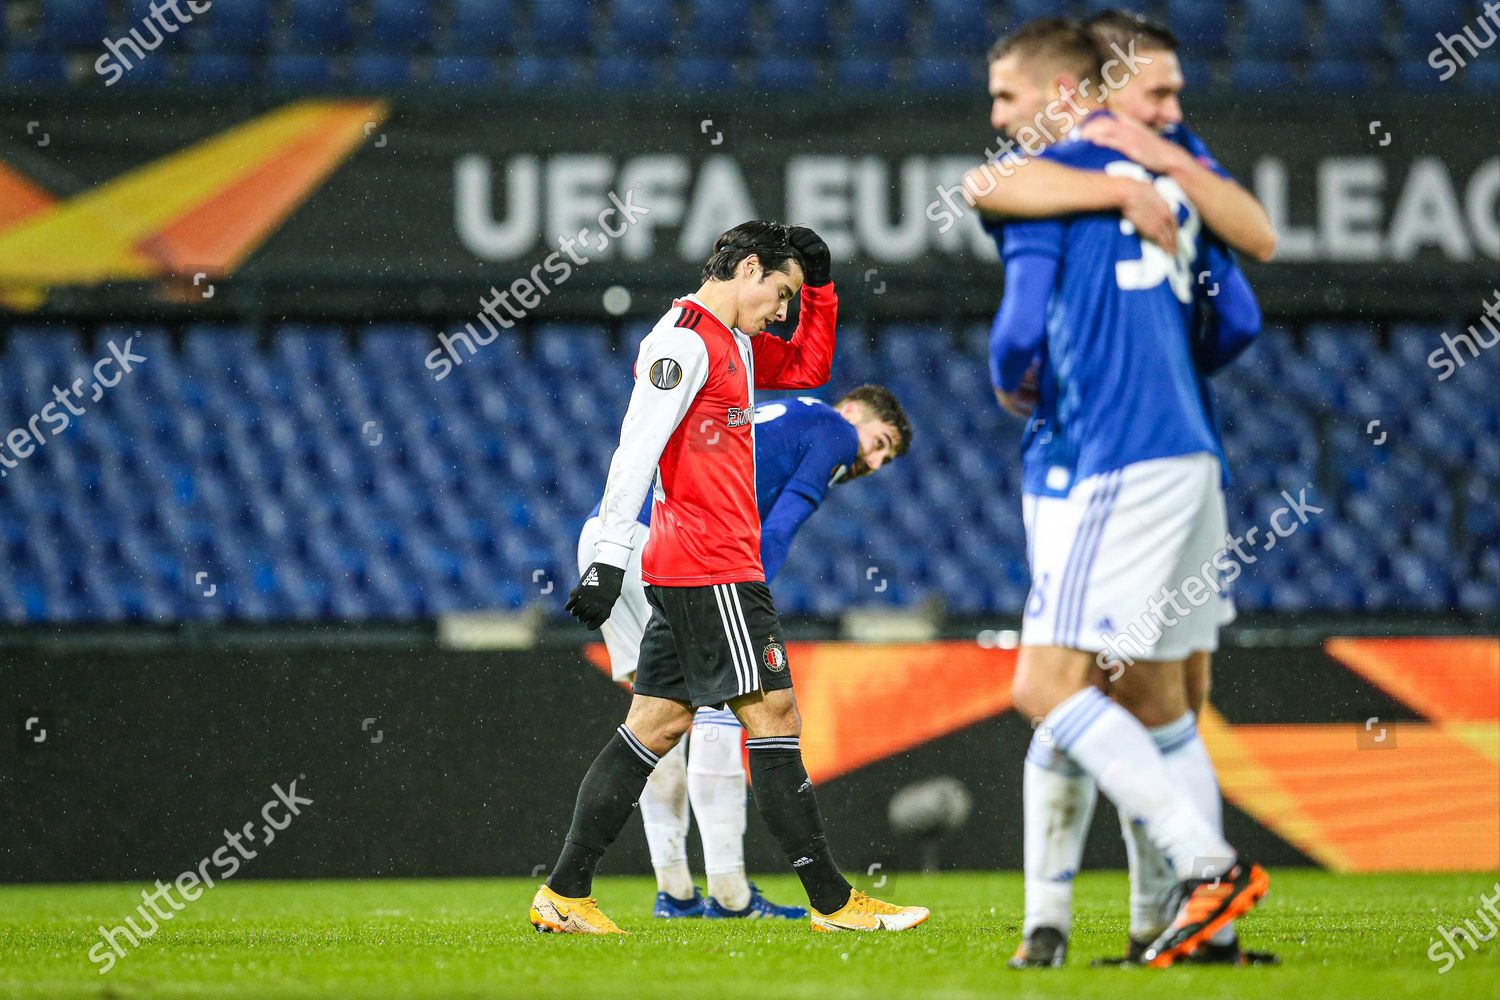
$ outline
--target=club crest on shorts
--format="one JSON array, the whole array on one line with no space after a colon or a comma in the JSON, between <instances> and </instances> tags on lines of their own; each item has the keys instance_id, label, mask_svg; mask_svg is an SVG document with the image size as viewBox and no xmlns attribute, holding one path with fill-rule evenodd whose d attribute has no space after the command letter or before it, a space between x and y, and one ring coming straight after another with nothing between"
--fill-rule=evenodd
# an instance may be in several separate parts
<instances>
[{"instance_id":1,"label":"club crest on shorts","mask_svg":"<svg viewBox=\"0 0 1500 1000\"><path fill-rule=\"evenodd\" d=\"M787 655L784 647L780 642L773 640L764 647L762 656L763 662L768 670L779 673L786 669L787 661Z\"/></svg>"},{"instance_id":2,"label":"club crest on shorts","mask_svg":"<svg viewBox=\"0 0 1500 1000\"><path fill-rule=\"evenodd\" d=\"M649 372L649 377L652 384L659 389L668 390L675 388L680 382L682 377L682 368L674 359L664 358L656 361L652 366Z\"/></svg>"}]
</instances>

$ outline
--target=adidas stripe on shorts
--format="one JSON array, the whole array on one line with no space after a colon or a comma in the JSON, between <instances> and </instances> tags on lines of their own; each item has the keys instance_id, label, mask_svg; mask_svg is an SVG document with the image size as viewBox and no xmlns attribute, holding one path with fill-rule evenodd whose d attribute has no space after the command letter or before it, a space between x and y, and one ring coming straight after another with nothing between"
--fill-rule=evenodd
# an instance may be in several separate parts
<instances>
[{"instance_id":1,"label":"adidas stripe on shorts","mask_svg":"<svg viewBox=\"0 0 1500 1000\"><path fill-rule=\"evenodd\" d=\"M792 687L791 672L779 622L767 585L757 581L694 587L644 587L652 611L640 648L634 690L639 694L688 702L694 707L715 706L750 693Z\"/></svg>"},{"instance_id":2,"label":"adidas stripe on shorts","mask_svg":"<svg viewBox=\"0 0 1500 1000\"><path fill-rule=\"evenodd\" d=\"M1217 650L1219 629L1235 617L1234 603L1223 581L1227 519L1219 462L1213 455L1198 453L1139 462L1077 482L1065 498L1028 494L1022 498L1032 584L1023 619L1022 645L1064 647L1096 653L1127 663L1142 660L1183 660L1190 652ZM1169 602L1169 591L1176 592L1176 608Z\"/></svg>"}]
</instances>

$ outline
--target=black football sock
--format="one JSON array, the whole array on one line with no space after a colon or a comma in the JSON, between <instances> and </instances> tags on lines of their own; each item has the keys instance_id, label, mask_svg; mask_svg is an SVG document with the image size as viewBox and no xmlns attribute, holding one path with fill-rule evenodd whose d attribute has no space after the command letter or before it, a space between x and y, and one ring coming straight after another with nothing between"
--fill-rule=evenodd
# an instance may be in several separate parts
<instances>
[{"instance_id":1,"label":"black football sock","mask_svg":"<svg viewBox=\"0 0 1500 1000\"><path fill-rule=\"evenodd\" d=\"M575 898L589 895L594 874L598 864L631 815L648 779L658 763L658 756L650 750L623 723L596 758L580 785L571 826L562 851L546 885L562 896Z\"/></svg>"},{"instance_id":2,"label":"black football sock","mask_svg":"<svg viewBox=\"0 0 1500 1000\"><path fill-rule=\"evenodd\" d=\"M803 884L813 908L824 914L832 913L847 904L852 888L836 866L825 838L821 814L800 754L800 740L796 737L766 737L747 740L750 772L755 799L761 815Z\"/></svg>"}]
</instances>

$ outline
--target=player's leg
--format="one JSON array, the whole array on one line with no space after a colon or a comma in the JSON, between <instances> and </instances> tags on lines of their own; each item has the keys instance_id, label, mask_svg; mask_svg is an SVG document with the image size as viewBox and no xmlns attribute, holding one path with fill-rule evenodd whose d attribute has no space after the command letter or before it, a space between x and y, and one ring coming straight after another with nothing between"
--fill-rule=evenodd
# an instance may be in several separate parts
<instances>
[{"instance_id":1,"label":"player's leg","mask_svg":"<svg viewBox=\"0 0 1500 1000\"><path fill-rule=\"evenodd\" d=\"M1033 735L1023 767L1023 842L1025 901L1022 942L1010 963L1014 967L1061 965L1065 960L1072 919L1074 884L1097 797L1096 781L1063 754L1054 753L1051 730L1040 726L1040 718L1033 718ZM1067 499L1023 496L1023 521L1027 535L1029 556L1034 550L1039 519L1055 534L1070 517ZM1027 606L1027 620L1048 616L1050 587L1060 567L1052 565L1045 555L1030 562L1034 584ZM1043 553L1053 550L1055 539L1041 539Z\"/></svg>"},{"instance_id":2,"label":"player's leg","mask_svg":"<svg viewBox=\"0 0 1500 1000\"><path fill-rule=\"evenodd\" d=\"M727 585L716 593L724 612L724 631L730 638L726 652L739 674L740 692L725 700L746 730L751 775L756 802L765 823L802 882L812 905L812 923L815 930L905 930L926 920L930 913L923 907L898 907L856 892L839 871L826 840L821 812L801 756L801 719L793 692L791 672L770 593L763 582Z\"/></svg>"},{"instance_id":3,"label":"player's leg","mask_svg":"<svg viewBox=\"0 0 1500 1000\"><path fill-rule=\"evenodd\" d=\"M747 793L743 757L744 729L728 708L703 707L697 711L692 732L687 778L689 798L701 837L709 894L704 915L711 918L765 918L802 919L808 915L804 908L774 905L747 878L744 860L744 839L747 815Z\"/></svg>"},{"instance_id":4,"label":"player's leg","mask_svg":"<svg viewBox=\"0 0 1500 1000\"><path fill-rule=\"evenodd\" d=\"M658 890L653 910L658 917L702 916L704 902L693 884L687 861L688 810L685 748L680 744L661 759L641 795L639 806ZM651 612L642 581L641 557L650 533L645 525L636 525L631 555L624 574L620 596L601 630L609 656L612 680L627 687L635 678L642 640ZM598 516L587 519L581 531L578 549L579 573L583 573L593 560L600 529Z\"/></svg>"},{"instance_id":5,"label":"player's leg","mask_svg":"<svg viewBox=\"0 0 1500 1000\"><path fill-rule=\"evenodd\" d=\"M704 914L704 901L692 878L688 864L687 846L690 823L688 803L688 759L690 735L663 756L646 784L639 801L643 825L658 890L652 913L659 918L698 917Z\"/></svg>"},{"instance_id":6,"label":"player's leg","mask_svg":"<svg viewBox=\"0 0 1500 1000\"><path fill-rule=\"evenodd\" d=\"M1084 846L1097 798L1097 782L1065 755L1054 753L1049 731L1038 728L1028 749L1023 774L1023 812L1025 903L1023 926L1024 953L1015 960L1019 964L1060 964L1065 958L1067 940L1071 931L1074 881L1081 864Z\"/></svg>"},{"instance_id":7,"label":"player's leg","mask_svg":"<svg viewBox=\"0 0 1500 1000\"><path fill-rule=\"evenodd\" d=\"M1194 515L1205 494L1206 464L1194 457L1143 463L1077 483L1062 506L1052 505L1062 544L1049 544L1048 518L1039 510L1030 540L1033 556L1033 594L1028 603L1014 692L1017 709L1039 721L1045 736L1093 778L1122 811L1141 823L1146 834L1172 861L1180 890L1196 902L1178 907L1179 916L1190 911L1203 919L1181 924L1151 957L1163 965L1194 949L1232 912L1242 912L1264 894L1264 872L1238 863L1235 853L1172 781L1161 754L1144 725L1088 682L1098 653L1119 651L1119 623L1127 626L1137 654L1129 663L1148 662L1162 633L1161 598L1170 583ZM1222 887L1224 899L1208 904L1203 899Z\"/></svg>"},{"instance_id":8,"label":"player's leg","mask_svg":"<svg viewBox=\"0 0 1500 1000\"><path fill-rule=\"evenodd\" d=\"M568 933L617 933L620 929L602 913L589 895L596 866L628 820L661 756L674 749L691 724L692 714L671 616L651 591L647 592L653 611L641 644L633 698L627 717L593 762L579 787L572 823L551 876L533 899L530 921L539 930Z\"/></svg>"},{"instance_id":9,"label":"player's leg","mask_svg":"<svg viewBox=\"0 0 1500 1000\"><path fill-rule=\"evenodd\" d=\"M1140 661L1119 672L1110 684L1112 697L1145 725L1174 779L1202 813L1202 803L1188 783L1183 782L1182 761L1187 740L1196 737L1195 720L1187 708L1182 665ZM1119 820L1127 851L1130 886L1129 956L1139 957L1172 920L1169 895L1178 878L1171 864L1148 835L1143 823L1121 810ZM1222 835L1222 824L1205 814L1214 830Z\"/></svg>"}]
</instances>

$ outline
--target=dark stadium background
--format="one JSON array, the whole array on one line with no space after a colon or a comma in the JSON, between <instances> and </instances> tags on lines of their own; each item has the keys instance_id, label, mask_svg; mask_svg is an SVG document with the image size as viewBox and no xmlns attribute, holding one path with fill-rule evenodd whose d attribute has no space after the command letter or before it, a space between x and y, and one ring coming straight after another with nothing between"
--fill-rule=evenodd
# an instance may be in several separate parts
<instances>
[{"instance_id":1,"label":"dark stadium background","mask_svg":"<svg viewBox=\"0 0 1500 1000\"><path fill-rule=\"evenodd\" d=\"M563 614L581 521L600 491L627 392L635 342L675 295L692 290L708 236L752 213L815 226L833 245L841 311L839 355L825 397L867 380L896 389L916 425L913 452L873 479L841 488L801 535L774 592L793 639L950 640L985 650L1001 690L1026 589L1015 423L992 403L984 347L1003 278L970 214L945 233L927 210L989 147L983 50L1021 19L1104 4L812 1L727 5L701 1L250 0L218 4L108 86L95 64L150 5L99 0L13 0L0 19L0 438L9 441L0 492L0 711L16 729L0 746L0 880L117 879L177 870L293 776L319 805L253 869L254 876L523 874L549 862L578 778L625 704L586 656L587 635ZM1182 36L1188 122L1270 209L1283 237L1276 261L1246 267L1267 314L1263 341L1216 385L1232 467L1231 520L1241 533L1303 490L1323 511L1244 570L1214 696L1238 764L1227 781L1229 837L1269 862L1416 868L1500 865L1493 745L1500 704L1494 633L1500 597L1500 353L1493 349L1500 292L1499 48L1481 45L1443 80L1458 35L1483 41L1482 4L1442 0L1199 2L1146 3ZM848 867L1019 866L1019 763L1029 726L1002 706L831 777L819 791ZM657 186L656 212L439 381L426 358L479 313L481 300L546 259L554 229L586 225L633 182ZM891 830L885 810L895 790L940 775L962 780L974 803L963 831L935 847ZM145 359L39 447L8 437L127 339ZM1466 775L1463 815L1441 816L1375 858L1347 859L1358 830L1400 823L1432 768ZM1327 747L1293 788L1257 785L1278 742ZM848 647L837 669L906 672L901 647ZM1363 790L1343 827L1304 789L1344 779ZM970 690L923 674L910 713L926 719ZM1112 815L1100 816L1088 863L1123 863ZM606 864L613 872L646 870L638 823ZM1468 643L1328 645L1333 638L1469 637ZM751 867L779 867L752 817ZM1395 728L1391 744L1371 744L1372 720Z\"/></svg>"}]
</instances>

